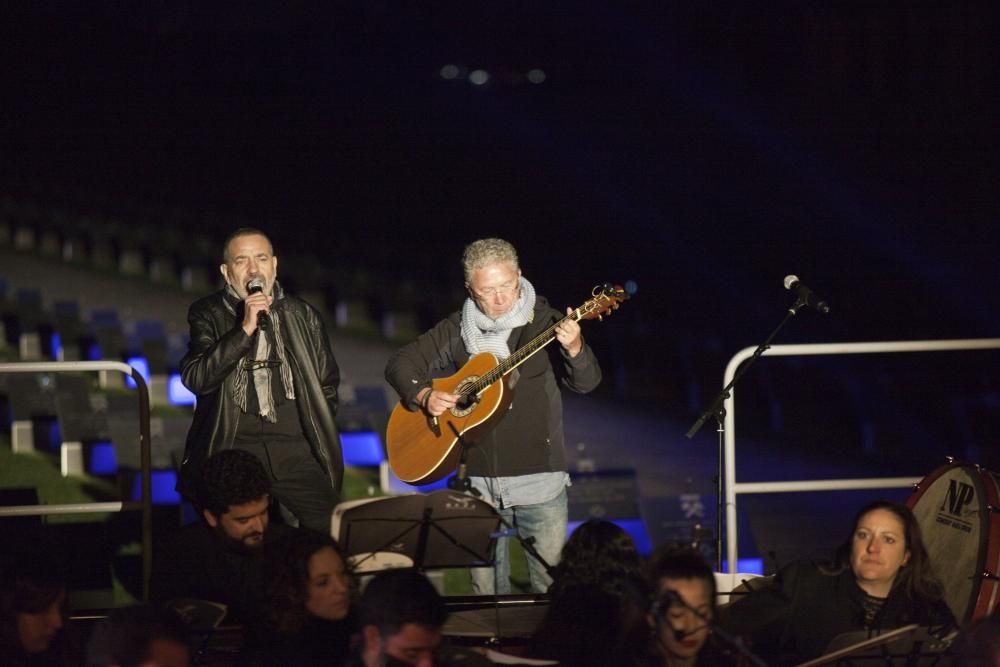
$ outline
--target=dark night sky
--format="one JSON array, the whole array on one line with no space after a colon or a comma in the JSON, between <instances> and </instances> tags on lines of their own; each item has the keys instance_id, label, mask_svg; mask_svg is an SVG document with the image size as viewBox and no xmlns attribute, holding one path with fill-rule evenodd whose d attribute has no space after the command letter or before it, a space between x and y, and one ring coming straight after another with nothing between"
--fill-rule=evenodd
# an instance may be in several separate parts
<instances>
[{"instance_id":1,"label":"dark night sky","mask_svg":"<svg viewBox=\"0 0 1000 667\"><path fill-rule=\"evenodd\" d=\"M173 3L156 9L107 3L22 4L9 12L2 119L3 172L8 182L54 184L74 192L81 210L165 220L182 234L247 221L271 230L284 254L314 253L324 265L360 267L375 277L385 301L397 300L403 283L439 297L421 306L436 313L456 305L439 296L459 281L457 257L463 244L482 235L502 235L518 245L527 275L557 302L579 302L596 282L635 280L637 297L595 337L629 372L631 386L661 391L663 371L647 362L653 351L701 349L715 378L733 350L766 337L792 299L780 286L783 275L796 272L835 306L829 318L802 317L782 336L785 342L997 335L998 153L995 94L999 11L990 3L668 3L433 3L367 2L313 5L292 2L271 7ZM485 87L439 77L442 65L490 71ZM548 76L541 86L525 83L522 74L537 66Z\"/></svg>"}]
</instances>

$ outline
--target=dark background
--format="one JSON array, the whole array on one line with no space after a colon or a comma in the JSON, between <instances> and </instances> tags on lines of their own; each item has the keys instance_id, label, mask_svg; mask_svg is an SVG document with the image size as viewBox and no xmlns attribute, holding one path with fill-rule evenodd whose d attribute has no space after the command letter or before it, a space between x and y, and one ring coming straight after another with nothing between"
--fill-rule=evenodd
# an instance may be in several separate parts
<instances>
[{"instance_id":1,"label":"dark background","mask_svg":"<svg viewBox=\"0 0 1000 667\"><path fill-rule=\"evenodd\" d=\"M241 3L16 3L3 18L2 172L6 190L182 240L177 253L218 250L183 239L219 239L237 225L252 224L270 231L292 288L321 287L332 302L358 294L375 308L412 307L426 326L460 303L460 249L474 238L498 234L518 246L525 275L557 304L579 305L595 283L635 281L636 295L611 321L586 328L607 369L602 394L690 421L718 386L726 361L737 349L764 340L794 298L781 288L784 275L795 272L833 306L828 317L803 311L776 342L842 341L988 337L997 334L998 146L996 90L1000 10L991 2L876 2L737 2ZM744 428L779 442L794 439L803 422L819 428L818 453L835 443L875 460L937 451L942 441L966 455L989 459L1000 398L995 384L996 355L980 353L904 360L807 360L749 374ZM487 85L471 85L466 74L480 68L491 73ZM318 271L296 273L293 258L307 258ZM789 394L806 401L792 412L780 400ZM541 85L525 80L533 67L546 72ZM460 68L455 80L440 76L449 63Z\"/></svg>"}]
</instances>

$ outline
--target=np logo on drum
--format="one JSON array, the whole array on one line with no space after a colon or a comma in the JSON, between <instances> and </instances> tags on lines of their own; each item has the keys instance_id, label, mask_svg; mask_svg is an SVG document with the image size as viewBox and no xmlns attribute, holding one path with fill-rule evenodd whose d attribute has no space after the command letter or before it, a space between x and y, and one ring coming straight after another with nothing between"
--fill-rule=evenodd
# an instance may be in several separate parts
<instances>
[{"instance_id":1,"label":"np logo on drum","mask_svg":"<svg viewBox=\"0 0 1000 667\"><path fill-rule=\"evenodd\" d=\"M968 515L964 509L975 500L975 490L973 486L959 480L951 479L944 500L941 504L936 522L967 532L972 532L972 524L961 517Z\"/></svg>"},{"instance_id":2,"label":"np logo on drum","mask_svg":"<svg viewBox=\"0 0 1000 667\"><path fill-rule=\"evenodd\" d=\"M935 469L916 486L907 503L914 513L920 526L929 558L944 588L945 599L957 619L961 622L992 615L1000 599L1000 514L994 508L1000 508L1000 475L971 463L951 461L946 465Z\"/></svg>"}]
</instances>

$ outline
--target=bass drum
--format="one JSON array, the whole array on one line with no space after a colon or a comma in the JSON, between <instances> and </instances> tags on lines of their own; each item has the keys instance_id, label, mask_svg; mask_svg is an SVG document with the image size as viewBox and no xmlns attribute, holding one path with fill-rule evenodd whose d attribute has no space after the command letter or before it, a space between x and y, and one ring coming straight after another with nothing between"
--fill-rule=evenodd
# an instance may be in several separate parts
<instances>
[{"instance_id":1,"label":"bass drum","mask_svg":"<svg viewBox=\"0 0 1000 667\"><path fill-rule=\"evenodd\" d=\"M924 543L935 571L944 587L945 599L959 623L990 615L997 606L1000 595L1000 581L996 578L1000 571L1000 483L996 474L969 463L954 462L934 470L918 484L907 502L921 528Z\"/></svg>"}]
</instances>

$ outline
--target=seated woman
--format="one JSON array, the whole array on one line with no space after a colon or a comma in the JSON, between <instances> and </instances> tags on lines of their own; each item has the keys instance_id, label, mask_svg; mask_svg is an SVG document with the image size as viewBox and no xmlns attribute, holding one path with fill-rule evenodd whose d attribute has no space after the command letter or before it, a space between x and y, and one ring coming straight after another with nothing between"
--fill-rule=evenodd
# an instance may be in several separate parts
<instances>
[{"instance_id":1,"label":"seated woman","mask_svg":"<svg viewBox=\"0 0 1000 667\"><path fill-rule=\"evenodd\" d=\"M352 611L354 585L343 554L335 540L329 536L305 529L300 529L270 546L267 554L268 568L272 578L268 591L270 606L266 617L257 619L251 626L252 635L248 640L248 650L242 664L277 665L339 665L346 661L350 653L350 642L355 623Z\"/></svg>"},{"instance_id":2,"label":"seated woman","mask_svg":"<svg viewBox=\"0 0 1000 667\"><path fill-rule=\"evenodd\" d=\"M797 662L822 655L834 637L845 633L863 631L872 637L882 631L913 623L929 626L954 626L954 618L942 598L942 590L933 573L918 525L911 511L900 503L881 500L866 505L857 514L850 534L837 550L831 563L800 561L783 568L771 585L753 592L722 611L721 625L734 634L749 635L753 650L769 663L782 664Z\"/></svg>"},{"instance_id":3,"label":"seated woman","mask_svg":"<svg viewBox=\"0 0 1000 667\"><path fill-rule=\"evenodd\" d=\"M616 587L619 592L624 581L641 576L641 560L633 540L625 530L610 521L589 519L575 529L563 547L558 565L552 570L553 582L548 591L550 597L570 587L585 584Z\"/></svg>"},{"instance_id":4,"label":"seated woman","mask_svg":"<svg viewBox=\"0 0 1000 667\"><path fill-rule=\"evenodd\" d=\"M604 667L640 664L644 651L645 628L644 613L648 605L645 585L641 575L640 559L633 541L625 531L611 522L600 520L588 520L575 530L563 548L559 564L553 571L553 583L549 589L550 603L545 617L533 636L527 652L531 657L556 660L563 664L585 667L591 665Z\"/></svg>"},{"instance_id":5,"label":"seated woman","mask_svg":"<svg viewBox=\"0 0 1000 667\"><path fill-rule=\"evenodd\" d=\"M710 620L716 617L716 585L713 571L700 552L688 547L667 545L657 550L651 557L647 567L654 598L649 617L649 623L653 630L650 665L669 667L688 666L700 664L727 664L713 646L703 654L702 650L711 634Z\"/></svg>"},{"instance_id":6,"label":"seated woman","mask_svg":"<svg viewBox=\"0 0 1000 667\"><path fill-rule=\"evenodd\" d=\"M62 562L53 555L39 548L12 549L10 553L6 551L12 545L6 544L0 558L0 664L9 667L36 665L40 667L78 664L81 655L76 635L66 628L67 608L67 594Z\"/></svg>"}]
</instances>

